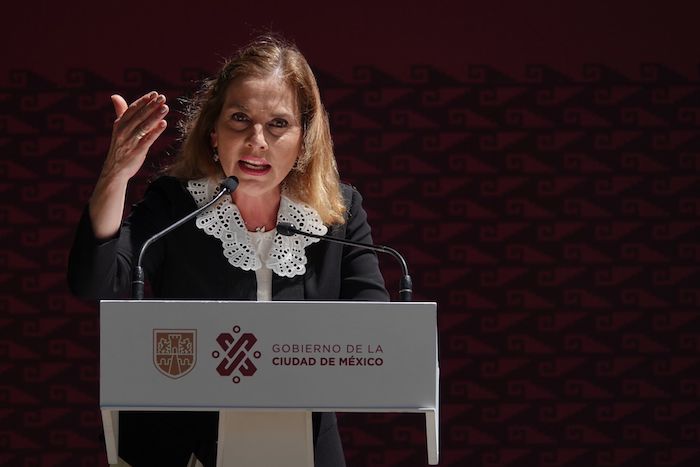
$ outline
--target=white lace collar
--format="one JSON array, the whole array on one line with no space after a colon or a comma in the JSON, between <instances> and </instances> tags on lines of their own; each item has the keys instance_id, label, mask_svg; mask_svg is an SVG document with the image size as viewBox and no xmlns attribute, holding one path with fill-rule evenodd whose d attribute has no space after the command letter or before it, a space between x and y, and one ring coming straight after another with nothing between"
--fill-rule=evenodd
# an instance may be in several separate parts
<instances>
[{"instance_id":1,"label":"white lace collar","mask_svg":"<svg viewBox=\"0 0 700 467\"><path fill-rule=\"evenodd\" d=\"M197 216L196 226L209 235L221 240L224 255L232 265L241 269L256 271L262 267L262 263L237 207L232 201L230 196L224 196L220 201ZM275 233L272 247L264 265L279 276L292 277L306 273L306 260L305 247L320 240L299 235L285 236ZM301 230L319 235L327 234L327 229L316 211L307 205L295 202L283 195L280 204L277 221L292 223ZM189 181L187 187L199 208L212 199L219 190L219 185L206 178Z\"/></svg>"}]
</instances>

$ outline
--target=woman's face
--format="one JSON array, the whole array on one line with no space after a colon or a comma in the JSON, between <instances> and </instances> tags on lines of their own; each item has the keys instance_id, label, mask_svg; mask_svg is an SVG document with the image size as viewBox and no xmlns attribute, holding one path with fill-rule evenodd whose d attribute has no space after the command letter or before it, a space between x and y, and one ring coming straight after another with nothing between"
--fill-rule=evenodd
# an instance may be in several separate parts
<instances>
[{"instance_id":1,"label":"woman's face","mask_svg":"<svg viewBox=\"0 0 700 467\"><path fill-rule=\"evenodd\" d=\"M241 183L236 193L252 196L279 195L281 184L290 171L301 150L302 140L302 132L297 102L292 88L277 77L272 76L265 78L244 78L233 81L226 91L224 103L211 135L211 143L218 151L221 165L226 176L236 175Z\"/></svg>"}]
</instances>

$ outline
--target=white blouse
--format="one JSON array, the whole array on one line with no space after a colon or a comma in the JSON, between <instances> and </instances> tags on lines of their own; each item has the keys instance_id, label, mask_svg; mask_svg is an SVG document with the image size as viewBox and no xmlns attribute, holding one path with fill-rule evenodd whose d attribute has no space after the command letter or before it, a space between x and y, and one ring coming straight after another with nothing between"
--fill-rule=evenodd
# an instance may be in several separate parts
<instances>
[{"instance_id":1,"label":"white blouse","mask_svg":"<svg viewBox=\"0 0 700 467\"><path fill-rule=\"evenodd\" d=\"M255 270L257 283L257 301L271 301L272 297L272 270L266 266L269 255L277 229L267 232L249 232L254 249L258 257L263 265L259 269Z\"/></svg>"}]
</instances>

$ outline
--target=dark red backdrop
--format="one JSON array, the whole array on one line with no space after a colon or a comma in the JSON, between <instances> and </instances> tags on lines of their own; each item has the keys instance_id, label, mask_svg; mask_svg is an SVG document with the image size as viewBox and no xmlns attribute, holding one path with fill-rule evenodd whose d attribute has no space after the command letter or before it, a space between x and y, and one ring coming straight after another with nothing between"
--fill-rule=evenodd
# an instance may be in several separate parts
<instances>
[{"instance_id":1,"label":"dark red backdrop","mask_svg":"<svg viewBox=\"0 0 700 467\"><path fill-rule=\"evenodd\" d=\"M698 76L697 15L691 3L537 1L525 2L433 2L416 6L394 2L311 2L286 5L174 2L159 6L134 2L38 2L4 9L1 20L0 109L0 265L0 463L21 466L94 466L106 462L99 439L96 305L71 298L63 277L73 228L92 187L108 142L112 113L107 96L115 91L133 97L155 88L174 99L192 90L192 82L257 30L274 29L297 41L317 72L331 120L343 178L362 189L377 241L405 251L413 270L417 299L439 301L442 372L442 466L697 465L700 460L700 194L700 80ZM419 416L347 415L340 422L350 466L412 466L425 465L424 428ZM174 134L170 131L154 150L154 162L172 152ZM383 265L390 287L398 280L396 267L388 261ZM143 189L145 176L134 187L134 196Z\"/></svg>"}]
</instances>

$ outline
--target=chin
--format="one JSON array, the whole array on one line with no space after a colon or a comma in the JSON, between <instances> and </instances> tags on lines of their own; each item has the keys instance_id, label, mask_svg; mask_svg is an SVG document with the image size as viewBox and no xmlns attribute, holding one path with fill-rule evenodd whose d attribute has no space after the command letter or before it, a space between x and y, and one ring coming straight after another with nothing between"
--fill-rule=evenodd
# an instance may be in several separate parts
<instances>
[{"instance_id":1,"label":"chin","mask_svg":"<svg viewBox=\"0 0 700 467\"><path fill-rule=\"evenodd\" d=\"M246 179L239 179L240 181L239 187L235 192L247 196L252 196L261 197L267 195L277 195L281 193L281 187L279 184L275 185L271 185L266 183L258 183L254 180Z\"/></svg>"}]
</instances>

